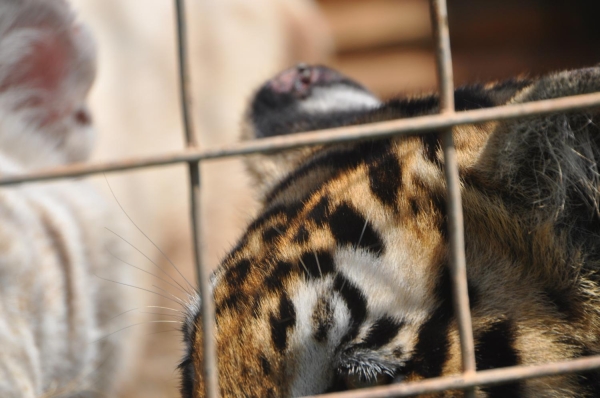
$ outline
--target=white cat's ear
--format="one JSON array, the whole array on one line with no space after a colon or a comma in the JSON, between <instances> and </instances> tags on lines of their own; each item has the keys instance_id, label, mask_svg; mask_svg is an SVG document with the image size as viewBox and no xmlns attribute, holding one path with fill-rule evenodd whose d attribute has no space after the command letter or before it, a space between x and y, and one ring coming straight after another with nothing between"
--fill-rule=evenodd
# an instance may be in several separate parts
<instances>
[{"instance_id":1,"label":"white cat's ear","mask_svg":"<svg viewBox=\"0 0 600 398\"><path fill-rule=\"evenodd\" d=\"M85 99L95 77L95 60L96 48L94 40L85 26L76 22L74 14L65 0L0 0L0 106L4 111L21 113L26 115L28 123L33 123L43 130L58 134L68 134L80 124L83 129L91 123L85 105ZM56 137L63 140L67 137Z\"/></svg>"}]
</instances>

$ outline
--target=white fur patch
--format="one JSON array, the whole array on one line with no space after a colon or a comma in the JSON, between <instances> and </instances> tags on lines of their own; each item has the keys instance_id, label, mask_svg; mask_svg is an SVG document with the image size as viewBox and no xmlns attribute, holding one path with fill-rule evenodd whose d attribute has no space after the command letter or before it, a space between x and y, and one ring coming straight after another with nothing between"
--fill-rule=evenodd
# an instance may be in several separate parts
<instances>
[{"instance_id":1,"label":"white fur patch","mask_svg":"<svg viewBox=\"0 0 600 398\"><path fill-rule=\"evenodd\" d=\"M368 311L376 317L383 315L392 315L399 319L403 319L410 323L417 323L423 320L430 308L426 275L420 275L427 272L425 267L420 267L407 251L401 250L396 250L396 247L386 246L391 250L382 257L377 257L366 251L350 247L337 249L335 256L335 265L345 275L347 279L360 289L368 299Z\"/></svg>"},{"instance_id":2,"label":"white fur patch","mask_svg":"<svg viewBox=\"0 0 600 398\"><path fill-rule=\"evenodd\" d=\"M426 275L429 271L425 265L419 266L420 262L427 260L411 254L412 250L397 243L402 238L400 229L392 232L390 238L397 244L387 246L389 251L382 256L376 256L366 251L351 247L337 248L334 257L336 268L348 281L360 289L368 299L368 319L365 326L382 316L390 316L403 321L410 325L419 325L427 316L431 307L431 297ZM291 296L296 312L296 326L290 336L288 351L290 359L295 362L291 367L294 377L291 387L291 396L299 396L315 394L326 389L332 379L334 370L337 366L340 341L348 331L351 321L350 310L345 302L333 289L333 277L327 277L321 280L302 281ZM319 298L329 298L333 315L332 324L325 342L318 342L314 339L315 327L313 316ZM407 326L394 340L393 346L411 347L415 331L413 326ZM364 327L359 336L366 331Z\"/></svg>"},{"instance_id":3,"label":"white fur patch","mask_svg":"<svg viewBox=\"0 0 600 398\"><path fill-rule=\"evenodd\" d=\"M376 108L381 105L381 101L369 93L355 87L347 85L337 85L323 88L317 87L313 89L311 95L306 99L300 102L299 106L300 110L309 113L326 113L334 111L347 111Z\"/></svg>"},{"instance_id":4,"label":"white fur patch","mask_svg":"<svg viewBox=\"0 0 600 398\"><path fill-rule=\"evenodd\" d=\"M332 277L313 281L303 281L291 297L296 311L296 325L290 337L288 349L290 353L290 357L295 359L294 379L291 385L291 396L300 396L316 394L326 389L332 379L335 359L335 350L350 325L350 313L343 300L338 297L336 293L332 293ZM319 297L329 298L333 314L332 325L325 342L318 342L313 338L315 331L313 316Z\"/></svg>"}]
</instances>

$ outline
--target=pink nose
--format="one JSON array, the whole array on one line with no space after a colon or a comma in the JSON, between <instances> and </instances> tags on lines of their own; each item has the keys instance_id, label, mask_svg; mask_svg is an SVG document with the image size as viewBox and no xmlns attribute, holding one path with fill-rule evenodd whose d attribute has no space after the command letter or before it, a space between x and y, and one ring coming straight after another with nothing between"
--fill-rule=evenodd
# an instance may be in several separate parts
<instances>
[{"instance_id":1,"label":"pink nose","mask_svg":"<svg viewBox=\"0 0 600 398\"><path fill-rule=\"evenodd\" d=\"M300 97L304 97L309 95L311 86L331 83L342 80L343 76L335 71L322 66L312 66L304 64L298 64L298 65L284 71L269 81L268 85L271 90L276 93L288 93Z\"/></svg>"}]
</instances>

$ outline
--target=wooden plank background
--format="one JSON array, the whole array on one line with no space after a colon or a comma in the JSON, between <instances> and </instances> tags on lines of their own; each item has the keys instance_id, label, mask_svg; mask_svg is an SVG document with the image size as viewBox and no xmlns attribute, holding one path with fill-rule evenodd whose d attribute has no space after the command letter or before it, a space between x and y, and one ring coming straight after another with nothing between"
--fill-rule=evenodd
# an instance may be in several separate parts
<instances>
[{"instance_id":1,"label":"wooden plank background","mask_svg":"<svg viewBox=\"0 0 600 398\"><path fill-rule=\"evenodd\" d=\"M561 69L594 65L600 61L600 25L598 21L600 2L596 0L488 0L484 1L462 0L449 0L448 5L455 80L457 85L469 82L496 80L520 74L535 75ZM362 82L376 93L384 97L405 93L428 91L435 88L435 67L432 47L428 0L318 0L329 22L335 40L336 52L332 65Z\"/></svg>"}]
</instances>

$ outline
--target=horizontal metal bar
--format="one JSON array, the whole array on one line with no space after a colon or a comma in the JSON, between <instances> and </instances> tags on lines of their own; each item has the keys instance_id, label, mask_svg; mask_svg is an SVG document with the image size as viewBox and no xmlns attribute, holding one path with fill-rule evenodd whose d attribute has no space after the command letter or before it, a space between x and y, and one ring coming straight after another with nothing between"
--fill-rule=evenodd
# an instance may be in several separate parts
<instances>
[{"instance_id":1,"label":"horizontal metal bar","mask_svg":"<svg viewBox=\"0 0 600 398\"><path fill-rule=\"evenodd\" d=\"M475 373L429 379L417 382L402 383L359 390L355 390L337 393L318 395L323 398L379 398L404 397L457 389L465 389L471 387L484 386L534 378L545 377L571 373L589 371L600 368L600 356L593 356L565 361L532 366L519 366L480 371Z\"/></svg>"},{"instance_id":2,"label":"horizontal metal bar","mask_svg":"<svg viewBox=\"0 0 600 398\"><path fill-rule=\"evenodd\" d=\"M0 186L33 181L51 180L68 177L76 177L95 174L144 168L152 166L161 166L185 162L196 161L295 148L302 146L344 142L387 137L395 135L410 134L446 129L454 126L498 120L505 120L552 113L578 110L600 106L600 93L588 94L535 102L459 112L447 115L434 115L388 121L356 126L350 126L247 141L222 147L203 149L188 149L176 152L104 162L76 164L37 171L21 175L8 175L0 178Z\"/></svg>"}]
</instances>

